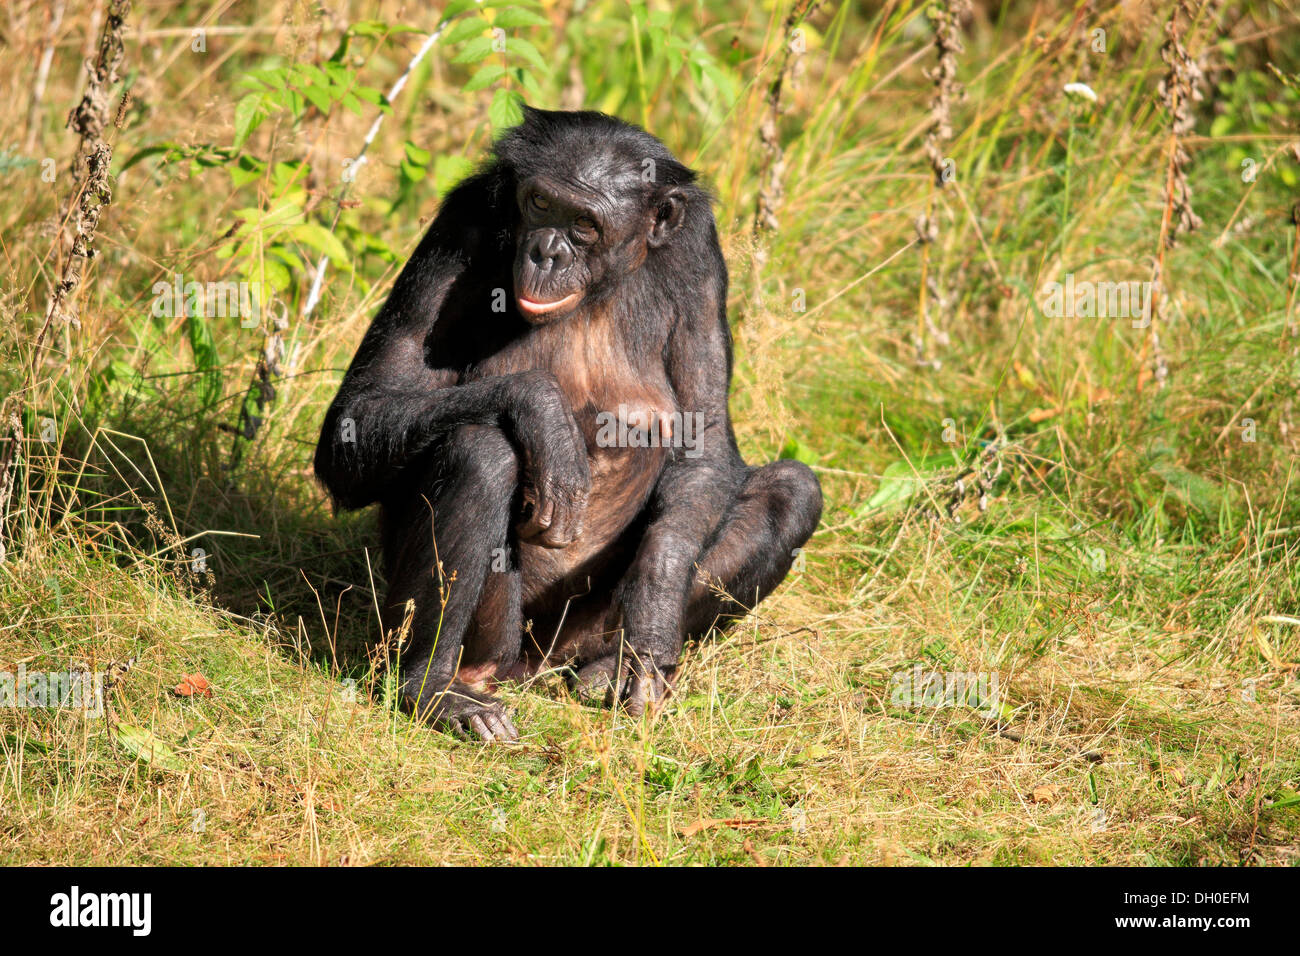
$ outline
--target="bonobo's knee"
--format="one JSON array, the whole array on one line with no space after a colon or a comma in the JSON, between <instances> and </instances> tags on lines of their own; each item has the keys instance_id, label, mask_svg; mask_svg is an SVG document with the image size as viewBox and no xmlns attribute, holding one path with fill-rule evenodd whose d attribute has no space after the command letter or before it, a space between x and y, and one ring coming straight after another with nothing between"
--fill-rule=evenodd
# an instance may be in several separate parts
<instances>
[{"instance_id":1,"label":"bonobo's knee","mask_svg":"<svg viewBox=\"0 0 1300 956\"><path fill-rule=\"evenodd\" d=\"M494 497L512 495L519 481L520 467L517 451L499 427L488 425L467 425L457 428L447 440L441 460L439 481L450 482L473 493Z\"/></svg>"},{"instance_id":2,"label":"bonobo's knee","mask_svg":"<svg viewBox=\"0 0 1300 956\"><path fill-rule=\"evenodd\" d=\"M782 505L776 515L780 537L794 547L800 546L811 537L819 522L823 505L822 493L818 479L809 467L797 460L783 459L764 467L764 472L770 472L771 493Z\"/></svg>"}]
</instances>

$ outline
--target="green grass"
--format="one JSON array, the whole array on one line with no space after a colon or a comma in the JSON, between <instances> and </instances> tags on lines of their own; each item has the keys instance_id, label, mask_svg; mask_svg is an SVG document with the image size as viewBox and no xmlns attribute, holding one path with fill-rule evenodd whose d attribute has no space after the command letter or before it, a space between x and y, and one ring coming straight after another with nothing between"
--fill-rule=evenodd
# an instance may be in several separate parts
<instances>
[{"instance_id":1,"label":"green grass","mask_svg":"<svg viewBox=\"0 0 1300 956\"><path fill-rule=\"evenodd\" d=\"M871 16L831 3L813 19L804 73L787 85L780 129L786 171L779 232L752 238L765 94L778 66L784 10L711 0L679 12L670 29L710 52L736 100L664 45L633 43L630 7L610 1L526 34L558 68L529 99L553 107L581 76L585 102L645 123L711 182L729 264L738 362L731 407L747 460L796 455L819 470L828 506L803 568L727 637L691 648L672 708L653 724L578 704L555 675L506 693L525 741L517 748L483 747L429 731L396 712L367 662L380 576L371 515L333 517L308 468L323 410L365 326L436 205L436 176L407 180L398 166L408 139L439 157L481 153L492 92L464 93L472 69L435 52L394 105L338 227L353 269L332 268L322 306L287 332L293 364L234 468L230 435L262 338L215 319L205 330L148 314L153 283L177 270L202 281L233 275L216 250L239 208L267 208L292 189L270 173L235 191L223 168L147 158L119 176L79 298L81 328L59 331L22 406L32 435L51 417L60 441L25 443L0 588L0 669L54 670L135 661L112 693L109 720L35 709L0 709L0 862L757 864L1297 864L1300 841L1300 510L1296 503L1300 353L1294 290L1297 88L1300 54L1295 13L1260 2L1227 27L1200 23L1185 42L1208 70L1188 147L1193 206L1205 224L1164 254L1158 348L1169 375L1160 387L1149 333L1120 318L1048 317L1042 309L1046 282L1150 280L1165 212L1170 120L1158 96L1165 9L1105 8L1075 27L1073 7L976 18L957 63L968 97L953 110L955 180L938 190L922 151L934 54L924 10L899 3ZM116 163L161 140L229 146L240 73L295 54L288 37L253 31L211 36L201 61L175 36L127 44L138 97L114 145ZM39 183L38 167L0 164L7 356L28 355L57 263L41 228L70 186ZM330 171L357 146L374 114L339 111L267 120L247 152ZM904 707L891 698L892 677L914 668L997 673L1004 706L996 723L970 707ZM88 16L68 12L34 154L66 160L74 146L58 122L79 91L76 58ZM0 75L14 95L0 111L19 130L42 27L33 20ZM360 81L386 90L420 40L401 33L360 49ZM954 479L988 452L1001 468L981 512L972 475L954 500ZM190 26L200 12L183 0L150 7L148 29ZM275 27L271 13L237 4L220 23ZM211 681L212 697L179 697L171 689L195 672ZM946 302L918 323L925 269ZM329 56L339 36L329 25L295 55ZM917 217L930 208L940 232L926 250L915 243ZM315 173L319 222L332 222L328 173ZM311 277L295 268L284 294L299 310ZM1077 79L1097 90L1097 105L1067 99L1061 87ZM1107 53L1090 52L1093 26L1107 30ZM204 548L208 570L194 574L191 548ZM263 223L265 248L285 238Z\"/></svg>"}]
</instances>

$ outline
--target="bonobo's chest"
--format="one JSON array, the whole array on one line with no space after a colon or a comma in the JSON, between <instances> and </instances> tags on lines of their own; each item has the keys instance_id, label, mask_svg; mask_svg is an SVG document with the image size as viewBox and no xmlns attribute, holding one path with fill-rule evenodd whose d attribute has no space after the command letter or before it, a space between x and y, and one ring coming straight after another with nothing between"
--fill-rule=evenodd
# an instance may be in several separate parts
<instances>
[{"instance_id":1,"label":"bonobo's chest","mask_svg":"<svg viewBox=\"0 0 1300 956\"><path fill-rule=\"evenodd\" d=\"M575 315L567 319L534 328L481 363L468 378L480 378L538 369L550 370L567 397L596 469L602 472L613 470L621 472L633 465L658 469L664 448L671 443L676 401L662 362L662 343L631 343L610 317Z\"/></svg>"}]
</instances>

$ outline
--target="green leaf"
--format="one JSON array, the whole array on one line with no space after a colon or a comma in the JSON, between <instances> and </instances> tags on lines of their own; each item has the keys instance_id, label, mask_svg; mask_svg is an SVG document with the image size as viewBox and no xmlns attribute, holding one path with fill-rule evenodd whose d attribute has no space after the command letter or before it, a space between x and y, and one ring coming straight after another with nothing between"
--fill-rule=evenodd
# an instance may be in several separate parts
<instances>
[{"instance_id":1,"label":"green leaf","mask_svg":"<svg viewBox=\"0 0 1300 956\"><path fill-rule=\"evenodd\" d=\"M482 18L474 17L458 22L442 36L440 42L449 46L455 45L474 37L483 37L489 27Z\"/></svg>"},{"instance_id":2,"label":"green leaf","mask_svg":"<svg viewBox=\"0 0 1300 956\"><path fill-rule=\"evenodd\" d=\"M534 97L541 97L541 88L539 83L532 72L526 70L518 66L514 71L516 78L526 91Z\"/></svg>"},{"instance_id":3,"label":"green leaf","mask_svg":"<svg viewBox=\"0 0 1300 956\"><path fill-rule=\"evenodd\" d=\"M513 38L507 41L507 51L521 56L543 73L549 72L550 67L535 46L530 42L521 38Z\"/></svg>"},{"instance_id":4,"label":"green leaf","mask_svg":"<svg viewBox=\"0 0 1300 956\"><path fill-rule=\"evenodd\" d=\"M1282 788L1272 799L1271 803L1264 806L1263 809L1270 811L1292 807L1300 807L1300 793L1284 788Z\"/></svg>"},{"instance_id":5,"label":"green leaf","mask_svg":"<svg viewBox=\"0 0 1300 956\"><path fill-rule=\"evenodd\" d=\"M550 26L550 22L544 17L529 10L518 7L510 7L499 10L492 23L493 27L512 28L534 26Z\"/></svg>"},{"instance_id":6,"label":"green leaf","mask_svg":"<svg viewBox=\"0 0 1300 956\"><path fill-rule=\"evenodd\" d=\"M387 113L391 113L392 109L391 105L383 93L376 89L367 87L354 87L352 92L361 100L380 106L382 112Z\"/></svg>"},{"instance_id":7,"label":"green leaf","mask_svg":"<svg viewBox=\"0 0 1300 956\"><path fill-rule=\"evenodd\" d=\"M1218 484L1168 460L1160 460L1153 465L1151 471L1165 481L1171 491L1185 503L1204 514L1217 514L1224 499L1224 491Z\"/></svg>"},{"instance_id":8,"label":"green leaf","mask_svg":"<svg viewBox=\"0 0 1300 956\"><path fill-rule=\"evenodd\" d=\"M496 91L489 109L489 120L494 129L500 131L514 126L522 122L523 116L522 108L524 101L522 96L518 92L502 88Z\"/></svg>"},{"instance_id":9,"label":"green leaf","mask_svg":"<svg viewBox=\"0 0 1300 956\"><path fill-rule=\"evenodd\" d=\"M290 233L294 238L327 256L337 265L347 266L349 261L347 250L336 236L322 225L312 222L306 222L293 227Z\"/></svg>"},{"instance_id":10,"label":"green leaf","mask_svg":"<svg viewBox=\"0 0 1300 956\"><path fill-rule=\"evenodd\" d=\"M446 155L437 157L434 168L435 190L440 199L444 197L461 182L472 173L474 166L473 161L461 155Z\"/></svg>"},{"instance_id":11,"label":"green leaf","mask_svg":"<svg viewBox=\"0 0 1300 956\"><path fill-rule=\"evenodd\" d=\"M784 459L793 459L809 465L815 465L818 459L815 451L801 441L795 438L790 438L785 443L778 457Z\"/></svg>"},{"instance_id":12,"label":"green leaf","mask_svg":"<svg viewBox=\"0 0 1300 956\"><path fill-rule=\"evenodd\" d=\"M363 20L350 25L347 31L348 36L380 36L396 33L426 33L425 29L417 27L398 24L389 24L381 20Z\"/></svg>"},{"instance_id":13,"label":"green leaf","mask_svg":"<svg viewBox=\"0 0 1300 956\"><path fill-rule=\"evenodd\" d=\"M442 21L445 22L468 10L475 9L483 5L476 0L451 0L444 9L442 16Z\"/></svg>"},{"instance_id":14,"label":"green leaf","mask_svg":"<svg viewBox=\"0 0 1300 956\"><path fill-rule=\"evenodd\" d=\"M29 753L42 756L52 754L52 748L42 742L25 737L20 740L18 734L6 734L3 739L7 750L15 750L20 747Z\"/></svg>"},{"instance_id":15,"label":"green leaf","mask_svg":"<svg viewBox=\"0 0 1300 956\"><path fill-rule=\"evenodd\" d=\"M424 167L410 162L404 158L400 164L400 171L403 178L410 182L417 182L422 181L425 177L427 172Z\"/></svg>"},{"instance_id":16,"label":"green leaf","mask_svg":"<svg viewBox=\"0 0 1300 956\"><path fill-rule=\"evenodd\" d=\"M489 88L499 79L506 74L507 70L504 66L495 63L483 66L475 74L463 87L463 92L474 92Z\"/></svg>"},{"instance_id":17,"label":"green leaf","mask_svg":"<svg viewBox=\"0 0 1300 956\"><path fill-rule=\"evenodd\" d=\"M266 115L263 108L264 100L263 94L253 93L243 97L237 102L234 113L235 138L233 146L237 149L242 147L251 134L264 119Z\"/></svg>"},{"instance_id":18,"label":"green leaf","mask_svg":"<svg viewBox=\"0 0 1300 956\"><path fill-rule=\"evenodd\" d=\"M169 141L156 144L139 150L130 156L118 170L119 174L135 165L150 156L168 153L175 149L180 148L178 144Z\"/></svg>"},{"instance_id":19,"label":"green leaf","mask_svg":"<svg viewBox=\"0 0 1300 956\"><path fill-rule=\"evenodd\" d=\"M481 61L493 53L492 44L493 40L492 36L479 36L469 41L453 59L452 63L473 63Z\"/></svg>"},{"instance_id":20,"label":"green leaf","mask_svg":"<svg viewBox=\"0 0 1300 956\"><path fill-rule=\"evenodd\" d=\"M420 148L408 140L404 145L404 151L408 160L412 163L421 166L427 166L431 158L431 153L427 150Z\"/></svg>"},{"instance_id":21,"label":"green leaf","mask_svg":"<svg viewBox=\"0 0 1300 956\"><path fill-rule=\"evenodd\" d=\"M115 738L130 753L139 759L159 769L177 773L185 773L189 769L172 748L158 738L146 728L127 724L118 724L115 729Z\"/></svg>"},{"instance_id":22,"label":"green leaf","mask_svg":"<svg viewBox=\"0 0 1300 956\"><path fill-rule=\"evenodd\" d=\"M315 85L306 85L299 88L302 94L323 114L329 115L332 105L332 101L326 89Z\"/></svg>"},{"instance_id":23,"label":"green leaf","mask_svg":"<svg viewBox=\"0 0 1300 956\"><path fill-rule=\"evenodd\" d=\"M891 463L882 474L881 485L859 512L863 514L879 509L887 513L900 510L922 491L928 481L937 476L946 467L951 467L953 463L951 455L935 455L910 464L907 460Z\"/></svg>"}]
</instances>

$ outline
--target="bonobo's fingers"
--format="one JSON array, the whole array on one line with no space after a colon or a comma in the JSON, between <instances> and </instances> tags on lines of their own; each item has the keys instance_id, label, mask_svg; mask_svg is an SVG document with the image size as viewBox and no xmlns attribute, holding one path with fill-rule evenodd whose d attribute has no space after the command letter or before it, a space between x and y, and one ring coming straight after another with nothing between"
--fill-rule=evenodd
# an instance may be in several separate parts
<instances>
[{"instance_id":1,"label":"bonobo's fingers","mask_svg":"<svg viewBox=\"0 0 1300 956\"><path fill-rule=\"evenodd\" d=\"M453 681L444 692L428 693L429 703L423 708L413 706L421 718L466 739L475 736L484 741L517 742L520 735L506 712L503 703L492 696L475 690L459 681Z\"/></svg>"},{"instance_id":2,"label":"bonobo's fingers","mask_svg":"<svg viewBox=\"0 0 1300 956\"><path fill-rule=\"evenodd\" d=\"M484 718L488 727L497 740L508 743L513 743L519 741L519 733L505 710L501 708L500 712L490 713Z\"/></svg>"},{"instance_id":3,"label":"bonobo's fingers","mask_svg":"<svg viewBox=\"0 0 1300 956\"><path fill-rule=\"evenodd\" d=\"M584 474L580 474L575 481L560 482L544 479L535 492L525 494L525 518L517 527L520 538L546 547L561 548L570 544L582 535L590 479Z\"/></svg>"}]
</instances>

